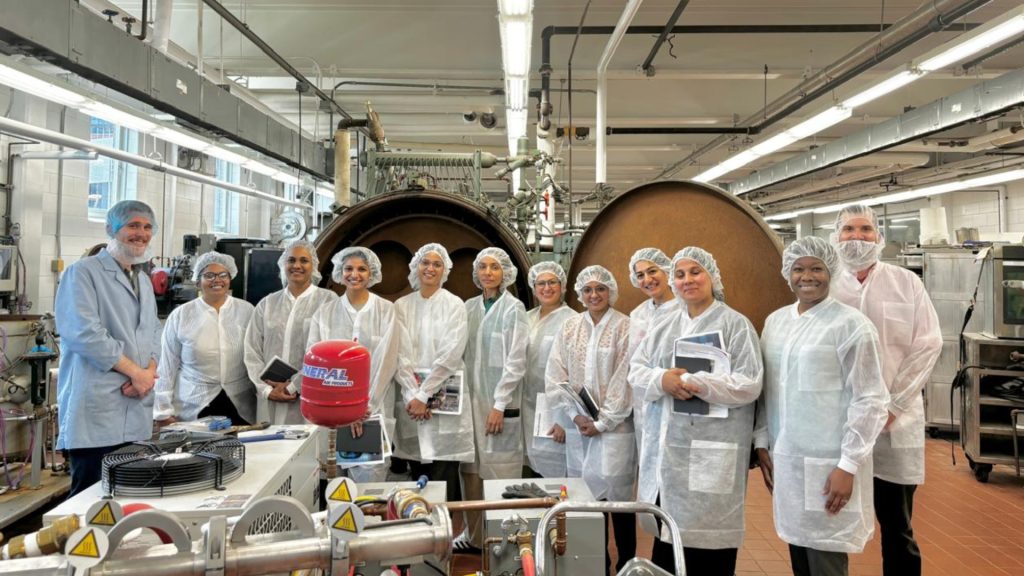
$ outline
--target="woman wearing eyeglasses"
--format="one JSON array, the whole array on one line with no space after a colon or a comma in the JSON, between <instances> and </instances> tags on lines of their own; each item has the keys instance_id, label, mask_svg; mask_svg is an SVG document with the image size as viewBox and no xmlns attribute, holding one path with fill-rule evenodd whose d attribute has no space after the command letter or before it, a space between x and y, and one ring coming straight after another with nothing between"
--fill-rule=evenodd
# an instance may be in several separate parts
<instances>
[{"instance_id":1,"label":"woman wearing eyeglasses","mask_svg":"<svg viewBox=\"0 0 1024 576\"><path fill-rule=\"evenodd\" d=\"M232 257L216 252L208 252L199 257L194 267L193 280L199 284L200 297L173 310L166 322L163 333L153 418L162 426L178 421L188 421L209 415L229 417L233 424L251 424L255 419L256 405L255 388L249 379L244 361L244 340L238 336L244 333L254 309L249 302L230 296L231 279L237 274L237 267Z\"/></svg>"}]
</instances>

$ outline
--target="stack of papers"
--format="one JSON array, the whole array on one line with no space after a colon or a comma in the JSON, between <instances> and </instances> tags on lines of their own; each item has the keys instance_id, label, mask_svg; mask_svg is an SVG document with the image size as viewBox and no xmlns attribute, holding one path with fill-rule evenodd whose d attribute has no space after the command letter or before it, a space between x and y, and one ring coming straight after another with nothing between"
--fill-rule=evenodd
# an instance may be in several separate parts
<instances>
[{"instance_id":1,"label":"stack of papers","mask_svg":"<svg viewBox=\"0 0 1024 576\"><path fill-rule=\"evenodd\" d=\"M363 429L360 438L355 438L352 434L350 426L341 427L337 429L336 436L337 464L342 468L381 463L391 456L391 443L380 415L378 414L370 417L362 423Z\"/></svg>"},{"instance_id":2,"label":"stack of papers","mask_svg":"<svg viewBox=\"0 0 1024 576\"><path fill-rule=\"evenodd\" d=\"M557 386L567 398L571 399L579 415L586 416L594 420L598 420L599 412L598 405L589 391L584 387L577 392L568 382L560 382Z\"/></svg>"},{"instance_id":3,"label":"stack of papers","mask_svg":"<svg viewBox=\"0 0 1024 576\"><path fill-rule=\"evenodd\" d=\"M702 372L712 374L730 373L731 369L729 354L723 350L721 330L681 337L674 342L674 367L684 369L689 373L694 374ZM673 399L673 412L687 415L717 418L724 418L728 416L728 408L694 397L688 400Z\"/></svg>"}]
</instances>

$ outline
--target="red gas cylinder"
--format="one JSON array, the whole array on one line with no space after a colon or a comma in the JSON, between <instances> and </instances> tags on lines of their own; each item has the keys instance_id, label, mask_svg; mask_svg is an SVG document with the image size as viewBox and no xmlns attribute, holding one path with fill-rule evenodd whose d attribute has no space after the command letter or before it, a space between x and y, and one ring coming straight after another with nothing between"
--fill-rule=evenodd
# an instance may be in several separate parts
<instances>
[{"instance_id":1,"label":"red gas cylinder","mask_svg":"<svg viewBox=\"0 0 1024 576\"><path fill-rule=\"evenodd\" d=\"M367 410L370 388L370 354L366 348L352 340L328 340L314 344L304 357L301 397L301 413L311 423L331 428L348 425L361 419Z\"/></svg>"}]
</instances>

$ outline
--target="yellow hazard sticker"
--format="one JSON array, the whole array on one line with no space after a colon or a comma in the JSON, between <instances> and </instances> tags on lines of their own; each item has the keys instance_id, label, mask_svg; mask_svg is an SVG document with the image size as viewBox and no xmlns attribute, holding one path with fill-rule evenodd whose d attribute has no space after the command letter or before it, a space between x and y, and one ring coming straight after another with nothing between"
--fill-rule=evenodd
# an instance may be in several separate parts
<instances>
[{"instance_id":1,"label":"yellow hazard sticker","mask_svg":"<svg viewBox=\"0 0 1024 576\"><path fill-rule=\"evenodd\" d=\"M116 522L115 516L109 503L105 503L103 507L89 520L88 524L107 526L113 526Z\"/></svg>"},{"instance_id":2,"label":"yellow hazard sticker","mask_svg":"<svg viewBox=\"0 0 1024 576\"><path fill-rule=\"evenodd\" d=\"M332 528L353 533L357 533L358 531L353 513L350 508L343 513L333 525Z\"/></svg>"},{"instance_id":3,"label":"yellow hazard sticker","mask_svg":"<svg viewBox=\"0 0 1024 576\"><path fill-rule=\"evenodd\" d=\"M71 550L67 555L74 556L78 556L90 558L100 558L99 548L94 531L90 530Z\"/></svg>"},{"instance_id":4,"label":"yellow hazard sticker","mask_svg":"<svg viewBox=\"0 0 1024 576\"><path fill-rule=\"evenodd\" d=\"M352 502L352 499L347 482L342 481L332 493L329 497L329 500L345 502Z\"/></svg>"}]
</instances>

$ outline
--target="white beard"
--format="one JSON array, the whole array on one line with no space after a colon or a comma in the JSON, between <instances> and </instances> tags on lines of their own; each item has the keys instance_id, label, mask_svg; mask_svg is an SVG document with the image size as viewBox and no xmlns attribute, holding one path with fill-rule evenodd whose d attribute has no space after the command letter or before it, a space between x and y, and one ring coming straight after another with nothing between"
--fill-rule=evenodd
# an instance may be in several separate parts
<instances>
[{"instance_id":1,"label":"white beard","mask_svg":"<svg viewBox=\"0 0 1024 576\"><path fill-rule=\"evenodd\" d=\"M131 245L121 242L115 238L109 240L106 249L118 262L136 265L146 263L152 259L152 249L148 243L144 249L140 250Z\"/></svg>"}]
</instances>

